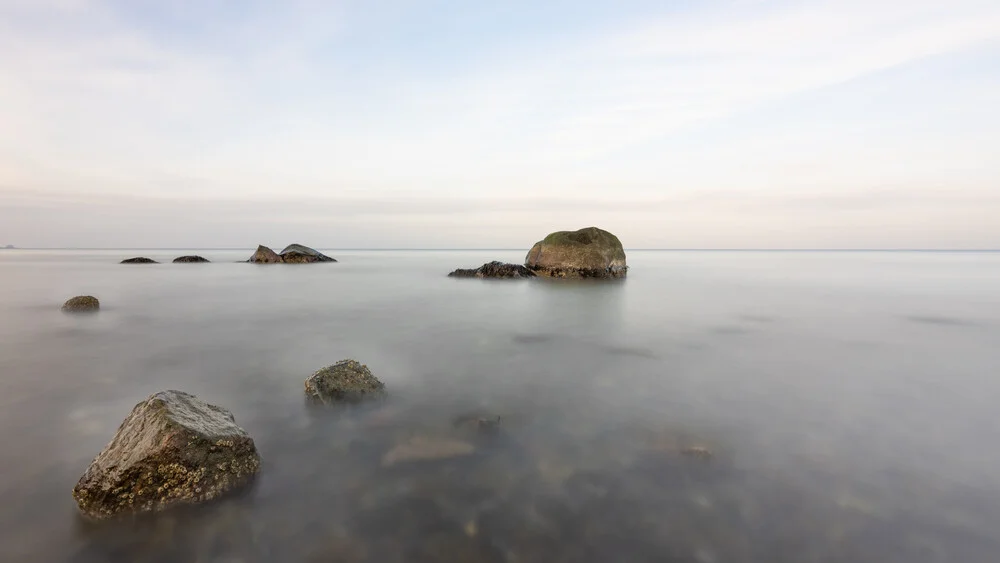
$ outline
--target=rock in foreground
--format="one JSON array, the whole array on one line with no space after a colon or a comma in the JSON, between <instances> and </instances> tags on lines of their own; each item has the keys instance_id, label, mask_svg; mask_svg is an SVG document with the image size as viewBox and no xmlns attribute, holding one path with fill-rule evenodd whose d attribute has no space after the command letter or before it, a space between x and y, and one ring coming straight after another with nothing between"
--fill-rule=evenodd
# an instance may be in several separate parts
<instances>
[{"instance_id":1,"label":"rock in foreground","mask_svg":"<svg viewBox=\"0 0 1000 563\"><path fill-rule=\"evenodd\" d=\"M358 402L364 399L384 395L385 385L374 376L366 366L354 360L346 359L316 372L305 381L305 391L308 398L315 402L325 404L336 402Z\"/></svg>"},{"instance_id":2,"label":"rock in foreground","mask_svg":"<svg viewBox=\"0 0 1000 563\"><path fill-rule=\"evenodd\" d=\"M76 296L66 301L62 307L62 311L73 312L94 312L100 309L99 301L96 297L87 295L88 296Z\"/></svg>"},{"instance_id":3,"label":"rock in foreground","mask_svg":"<svg viewBox=\"0 0 1000 563\"><path fill-rule=\"evenodd\" d=\"M250 482L258 471L260 459L253 440L246 431L236 425L234 417L228 410L204 402L192 395L179 391L170 390L157 393L136 405L120 426L114 438L94 460L72 492L82 513L89 518L101 519L124 513L158 511L176 504L191 504L210 500Z\"/></svg>"},{"instance_id":4,"label":"rock in foreground","mask_svg":"<svg viewBox=\"0 0 1000 563\"><path fill-rule=\"evenodd\" d=\"M611 278L625 277L627 272L626 257L621 243L615 235L595 227L589 227L575 231L561 231L550 234L531 248L526 258L525 266L539 274L557 277Z\"/></svg>"},{"instance_id":5,"label":"rock in foreground","mask_svg":"<svg viewBox=\"0 0 1000 563\"><path fill-rule=\"evenodd\" d=\"M527 278L536 276L535 272L524 266L515 264L504 263L497 261L492 261L476 269L457 269L449 274L449 277L476 278L504 279L519 278Z\"/></svg>"},{"instance_id":6,"label":"rock in foreground","mask_svg":"<svg viewBox=\"0 0 1000 563\"><path fill-rule=\"evenodd\" d=\"M282 258L270 248L259 244L258 248L248 261L251 263L282 263Z\"/></svg>"},{"instance_id":7,"label":"rock in foreground","mask_svg":"<svg viewBox=\"0 0 1000 563\"><path fill-rule=\"evenodd\" d=\"M152 259L145 257L135 257L127 259L121 261L121 264L154 264L159 263Z\"/></svg>"},{"instance_id":8,"label":"rock in foreground","mask_svg":"<svg viewBox=\"0 0 1000 563\"><path fill-rule=\"evenodd\" d=\"M314 249L298 244L291 244L281 251L280 255L284 263L302 263L325 262L336 262L336 260L319 252Z\"/></svg>"},{"instance_id":9,"label":"rock in foreground","mask_svg":"<svg viewBox=\"0 0 1000 563\"><path fill-rule=\"evenodd\" d=\"M209 263L210 261L202 256L194 255L190 255L186 256L182 256L174 259L172 263Z\"/></svg>"}]
</instances>

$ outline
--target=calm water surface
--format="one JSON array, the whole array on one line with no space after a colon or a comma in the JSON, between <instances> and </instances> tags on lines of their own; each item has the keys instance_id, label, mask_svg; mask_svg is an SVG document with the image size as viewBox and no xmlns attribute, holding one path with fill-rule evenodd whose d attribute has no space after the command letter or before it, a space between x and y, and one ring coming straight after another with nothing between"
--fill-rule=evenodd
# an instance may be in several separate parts
<instances>
[{"instance_id":1,"label":"calm water surface","mask_svg":"<svg viewBox=\"0 0 1000 563\"><path fill-rule=\"evenodd\" d=\"M332 252L339 264L260 266L236 263L251 251L198 251L214 264L118 265L119 259L142 254L165 261L190 251L0 251L0 560L106 562L398 561L539 562L996 562L1000 551L1000 430L1000 253L629 252L630 277L622 283L577 283L540 280L505 282L448 279L446 272L496 259L520 262L523 251ZM136 402L161 389L182 389L228 409L255 438L263 459L262 473L252 489L219 502L128 521L91 525L79 520L70 489ZM316 411L305 407L301 382L316 369L350 356L367 364L392 392L388 402L348 410ZM473 443L474 455L423 462L381 463L386 450L413 438ZM96 294L103 304L97 316L64 316L60 303L77 294ZM486 436L452 426L463 413L501 419L500 433ZM711 457L683 454L691 446L710 450Z\"/></svg>"}]
</instances>

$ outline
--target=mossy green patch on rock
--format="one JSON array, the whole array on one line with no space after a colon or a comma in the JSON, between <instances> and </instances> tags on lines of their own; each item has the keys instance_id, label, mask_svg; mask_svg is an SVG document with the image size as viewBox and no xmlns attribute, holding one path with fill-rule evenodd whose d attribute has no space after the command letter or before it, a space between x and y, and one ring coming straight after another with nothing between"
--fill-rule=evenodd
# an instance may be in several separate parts
<instances>
[{"instance_id":1,"label":"mossy green patch on rock","mask_svg":"<svg viewBox=\"0 0 1000 563\"><path fill-rule=\"evenodd\" d=\"M227 410L204 402L189 394L178 391L164 391L153 395L135 406L107 447L97 456L74 488L73 495L81 512L91 519L103 519L122 513L157 511L179 503L196 503L210 500L250 482L259 470L260 460L253 439L235 423L233 415Z\"/></svg>"},{"instance_id":2,"label":"mossy green patch on rock","mask_svg":"<svg viewBox=\"0 0 1000 563\"><path fill-rule=\"evenodd\" d=\"M574 231L559 231L550 234L533 246L526 257L525 266L537 273L554 277L578 277L611 278L623 277L627 274L626 256L620 240L611 233L595 227L590 227Z\"/></svg>"}]
</instances>

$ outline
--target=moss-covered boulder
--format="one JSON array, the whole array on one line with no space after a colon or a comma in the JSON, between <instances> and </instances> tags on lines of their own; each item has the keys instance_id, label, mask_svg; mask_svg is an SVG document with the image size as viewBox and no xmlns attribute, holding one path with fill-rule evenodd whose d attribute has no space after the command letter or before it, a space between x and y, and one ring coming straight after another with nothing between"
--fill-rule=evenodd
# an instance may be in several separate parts
<instances>
[{"instance_id":1,"label":"moss-covered boulder","mask_svg":"<svg viewBox=\"0 0 1000 563\"><path fill-rule=\"evenodd\" d=\"M158 262L154 260L147 257L135 257L127 259L121 261L121 264L157 264Z\"/></svg>"},{"instance_id":2,"label":"moss-covered boulder","mask_svg":"<svg viewBox=\"0 0 1000 563\"><path fill-rule=\"evenodd\" d=\"M202 256L194 255L189 255L185 256L181 256L173 260L173 263L209 263L210 261Z\"/></svg>"},{"instance_id":3,"label":"moss-covered boulder","mask_svg":"<svg viewBox=\"0 0 1000 563\"><path fill-rule=\"evenodd\" d=\"M326 367L318 371L305 380L305 392L308 399L313 403L328 404L338 402L356 403L369 398L376 398L385 394L385 385L373 375L367 366L351 359L345 359L331 366Z\"/></svg>"},{"instance_id":4,"label":"moss-covered boulder","mask_svg":"<svg viewBox=\"0 0 1000 563\"><path fill-rule=\"evenodd\" d=\"M327 262L336 262L336 260L312 248L299 244L291 244L282 250L280 255L284 263L304 263Z\"/></svg>"},{"instance_id":5,"label":"moss-covered boulder","mask_svg":"<svg viewBox=\"0 0 1000 563\"><path fill-rule=\"evenodd\" d=\"M253 440L246 431L236 425L233 415L228 410L204 402L194 396L180 391L169 390L157 393L137 404L122 423L113 439L95 459L74 488L73 495L81 512L91 519L104 519L118 514L158 511L177 504L191 504L211 500L250 482L259 470L260 459Z\"/></svg>"},{"instance_id":6,"label":"moss-covered boulder","mask_svg":"<svg viewBox=\"0 0 1000 563\"><path fill-rule=\"evenodd\" d=\"M502 279L535 277L535 273L523 265L505 263L498 261L493 261L475 269L457 269L449 274L449 277Z\"/></svg>"},{"instance_id":7,"label":"moss-covered boulder","mask_svg":"<svg viewBox=\"0 0 1000 563\"><path fill-rule=\"evenodd\" d=\"M282 258L270 248L259 244L258 248L248 261L248 262L253 263L265 264L266 263L282 263Z\"/></svg>"},{"instance_id":8,"label":"moss-covered boulder","mask_svg":"<svg viewBox=\"0 0 1000 563\"><path fill-rule=\"evenodd\" d=\"M624 277L627 272L626 257L622 244L615 235L595 227L589 227L575 231L558 231L550 234L531 248L526 258L525 266L536 273L556 277L615 278Z\"/></svg>"},{"instance_id":9,"label":"moss-covered boulder","mask_svg":"<svg viewBox=\"0 0 1000 563\"><path fill-rule=\"evenodd\" d=\"M63 311L75 313L84 312L95 312L99 310L100 306L99 300L93 296L86 295L84 296L77 296L70 299L65 302L62 307Z\"/></svg>"}]
</instances>

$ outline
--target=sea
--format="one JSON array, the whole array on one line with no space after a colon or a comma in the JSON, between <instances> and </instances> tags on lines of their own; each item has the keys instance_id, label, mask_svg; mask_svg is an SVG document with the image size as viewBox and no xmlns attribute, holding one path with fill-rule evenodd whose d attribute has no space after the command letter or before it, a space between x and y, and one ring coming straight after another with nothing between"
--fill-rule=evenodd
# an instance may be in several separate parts
<instances>
[{"instance_id":1,"label":"sea","mask_svg":"<svg viewBox=\"0 0 1000 563\"><path fill-rule=\"evenodd\" d=\"M629 275L621 281L455 279L446 274L493 260L522 262L524 250L326 250L338 263L263 266L244 263L253 250L0 250L0 562L389 562L996 563L1000 551L1000 252L875 251L628 251ZM254 484L212 503L97 523L82 519L70 491L134 405L159 390L180 389L228 410L255 441L263 463ZM304 401L304 380L317 370L346 358L361 361L387 386L385 400L317 408ZM64 300L83 293L100 298L99 314L71 315L59 310ZM387 453L410 443L447 445L428 456L400 459ZM172 257L202 254L211 264L172 264ZM119 265L132 256L148 256L161 264ZM489 421L490 433L468 426L467 420Z\"/></svg>"}]
</instances>

